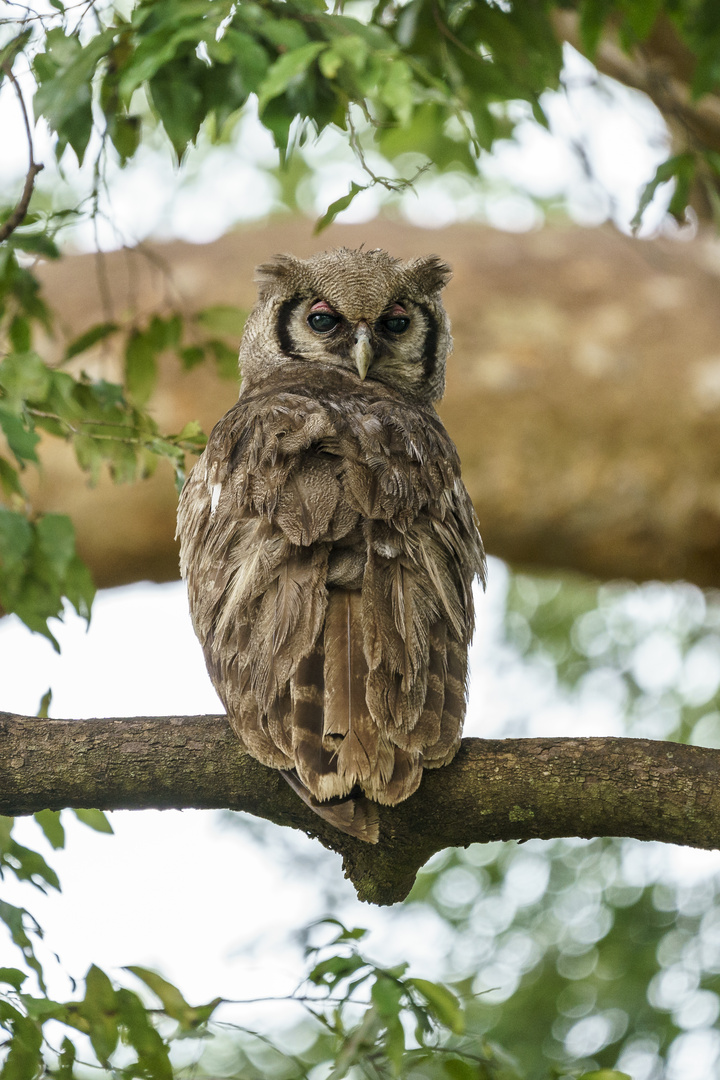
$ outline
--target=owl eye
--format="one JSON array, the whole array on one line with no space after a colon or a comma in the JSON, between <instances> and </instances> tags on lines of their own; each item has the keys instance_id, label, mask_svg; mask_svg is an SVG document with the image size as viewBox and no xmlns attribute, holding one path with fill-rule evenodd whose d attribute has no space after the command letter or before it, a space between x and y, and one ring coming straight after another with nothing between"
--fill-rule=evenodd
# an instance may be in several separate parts
<instances>
[{"instance_id":1,"label":"owl eye","mask_svg":"<svg viewBox=\"0 0 720 1080\"><path fill-rule=\"evenodd\" d=\"M406 317L393 317L385 320L384 324L386 328L395 334L401 334L406 331L410 324L410 319Z\"/></svg>"},{"instance_id":2,"label":"owl eye","mask_svg":"<svg viewBox=\"0 0 720 1080\"><path fill-rule=\"evenodd\" d=\"M339 317L325 312L317 312L311 314L308 318L308 323L313 330L319 333L327 333L334 329L334 328L340 320Z\"/></svg>"}]
</instances>

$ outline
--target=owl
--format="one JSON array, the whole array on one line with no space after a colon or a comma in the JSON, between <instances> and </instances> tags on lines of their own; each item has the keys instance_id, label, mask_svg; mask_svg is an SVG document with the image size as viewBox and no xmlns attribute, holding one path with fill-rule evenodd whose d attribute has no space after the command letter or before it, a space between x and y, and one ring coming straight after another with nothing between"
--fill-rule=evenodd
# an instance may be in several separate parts
<instances>
[{"instance_id":1,"label":"owl","mask_svg":"<svg viewBox=\"0 0 720 1080\"><path fill-rule=\"evenodd\" d=\"M191 615L214 686L246 751L266 765L279 770L306 803L340 830L370 842L378 841L378 804L396 805L417 790L424 769L448 764L459 747L466 704L467 655L474 624L472 580L485 577L485 558L471 501L461 479L458 455L433 406L444 392L446 359L451 347L449 322L440 297L451 270L435 255L403 262L380 250L350 250L343 248L302 260L285 254L257 268L258 300L249 317L240 350L241 389L238 402L218 421L181 494L178 517L182 575L187 581Z\"/></svg>"}]
</instances>

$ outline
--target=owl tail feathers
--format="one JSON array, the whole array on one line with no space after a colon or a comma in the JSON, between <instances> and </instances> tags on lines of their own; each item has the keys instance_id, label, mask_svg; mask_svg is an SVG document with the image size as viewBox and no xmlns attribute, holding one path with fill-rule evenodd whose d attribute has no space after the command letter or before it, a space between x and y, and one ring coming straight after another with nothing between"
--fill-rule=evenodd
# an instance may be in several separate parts
<instances>
[{"instance_id":1,"label":"owl tail feathers","mask_svg":"<svg viewBox=\"0 0 720 1080\"><path fill-rule=\"evenodd\" d=\"M378 808L373 802L362 796L356 797L350 796L325 802L318 801L300 780L294 770L280 770L281 774L295 792L311 810L338 830L371 844L379 843L379 821Z\"/></svg>"}]
</instances>

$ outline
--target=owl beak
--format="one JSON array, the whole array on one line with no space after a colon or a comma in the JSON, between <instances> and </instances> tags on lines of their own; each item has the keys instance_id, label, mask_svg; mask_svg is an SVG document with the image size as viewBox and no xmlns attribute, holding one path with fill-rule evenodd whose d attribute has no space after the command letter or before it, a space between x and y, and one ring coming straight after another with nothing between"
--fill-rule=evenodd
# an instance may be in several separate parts
<instances>
[{"instance_id":1,"label":"owl beak","mask_svg":"<svg viewBox=\"0 0 720 1080\"><path fill-rule=\"evenodd\" d=\"M373 359L373 353L370 328L366 322L362 321L357 326L355 332L355 343L352 350L352 356L361 380L365 380Z\"/></svg>"}]
</instances>

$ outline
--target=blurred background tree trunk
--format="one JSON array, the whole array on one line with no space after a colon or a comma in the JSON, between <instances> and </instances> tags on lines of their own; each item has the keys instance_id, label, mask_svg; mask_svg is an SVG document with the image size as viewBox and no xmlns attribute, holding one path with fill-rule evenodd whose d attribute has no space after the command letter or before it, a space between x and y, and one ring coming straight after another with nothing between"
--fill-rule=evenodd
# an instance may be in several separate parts
<instances>
[{"instance_id":1,"label":"blurred background tree trunk","mask_svg":"<svg viewBox=\"0 0 720 1080\"><path fill-rule=\"evenodd\" d=\"M387 221L333 228L317 239L307 221L291 220L237 231L208 246L177 243L103 256L101 275L96 255L73 256L41 270L48 301L60 314L68 340L99 321L136 311L139 320L164 306L180 305L185 312L215 304L253 305L253 267L277 251L302 255L331 246L382 246L401 257L436 251L453 265L455 276L446 294L456 343L441 413L459 449L488 550L520 566L577 570L604 578L686 579L704 586L720 584L720 247L709 234L689 242L666 240L634 241L612 229L551 228L515 235L469 225L429 232ZM27 478L40 509L71 511L77 529L79 550L101 587L145 579L164 581L177 577L177 550L173 539L176 495L166 463L147 482L118 488L105 479L92 491L78 471L70 448L46 438L41 476ZM163 430L177 431L196 418L207 432L236 398L237 385L204 365L187 373L168 358L152 407ZM107 343L82 359L93 375L117 379L122 361ZM59 359L63 341L47 346Z\"/></svg>"}]
</instances>

